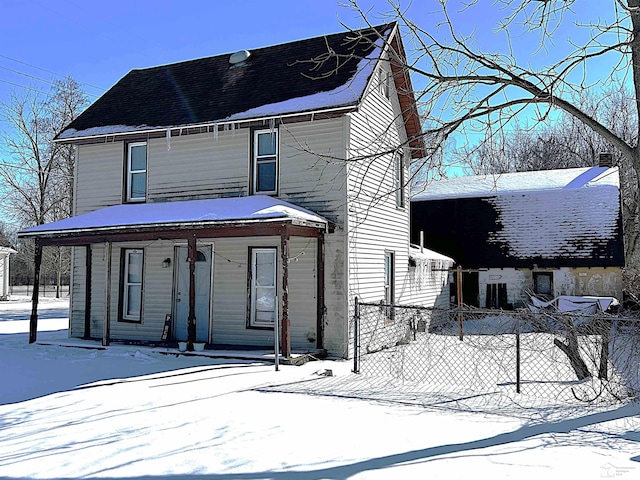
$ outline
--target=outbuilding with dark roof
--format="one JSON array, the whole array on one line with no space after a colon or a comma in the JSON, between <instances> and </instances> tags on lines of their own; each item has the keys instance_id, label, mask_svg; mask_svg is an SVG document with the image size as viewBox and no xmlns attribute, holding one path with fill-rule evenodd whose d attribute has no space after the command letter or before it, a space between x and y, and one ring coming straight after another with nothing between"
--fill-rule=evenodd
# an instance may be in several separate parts
<instances>
[{"instance_id":1,"label":"outbuilding with dark roof","mask_svg":"<svg viewBox=\"0 0 640 480\"><path fill-rule=\"evenodd\" d=\"M620 297L622 293L621 269L624 265L624 252L618 172L617 168L591 167L453 178L431 183L412 196L412 241L417 241L422 230L426 245L451 257L466 271L468 280L466 301L472 305L485 306L514 305L526 299L528 290L547 295L600 295ZM499 288L505 293L498 295Z\"/></svg>"}]
</instances>

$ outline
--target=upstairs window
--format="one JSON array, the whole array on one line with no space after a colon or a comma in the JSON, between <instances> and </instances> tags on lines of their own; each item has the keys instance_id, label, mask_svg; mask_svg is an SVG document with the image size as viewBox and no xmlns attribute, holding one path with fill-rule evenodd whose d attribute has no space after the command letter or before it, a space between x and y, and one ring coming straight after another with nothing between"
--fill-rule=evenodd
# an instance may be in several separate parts
<instances>
[{"instance_id":1,"label":"upstairs window","mask_svg":"<svg viewBox=\"0 0 640 480\"><path fill-rule=\"evenodd\" d=\"M147 186L147 142L135 142L128 144L127 151L127 155L126 202L142 202L146 200Z\"/></svg>"},{"instance_id":2,"label":"upstairs window","mask_svg":"<svg viewBox=\"0 0 640 480\"><path fill-rule=\"evenodd\" d=\"M253 149L252 181L253 185L253 194L277 194L278 186L278 130L267 129L269 130L254 130Z\"/></svg>"}]
</instances>

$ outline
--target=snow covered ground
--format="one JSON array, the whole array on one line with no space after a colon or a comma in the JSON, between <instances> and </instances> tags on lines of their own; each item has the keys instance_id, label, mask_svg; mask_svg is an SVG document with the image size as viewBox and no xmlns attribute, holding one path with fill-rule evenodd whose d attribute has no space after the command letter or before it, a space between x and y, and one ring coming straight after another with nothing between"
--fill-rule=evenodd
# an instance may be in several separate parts
<instances>
[{"instance_id":1,"label":"snow covered ground","mask_svg":"<svg viewBox=\"0 0 640 480\"><path fill-rule=\"evenodd\" d=\"M640 475L640 404L630 404L605 407L584 406L523 408L513 401L498 397L427 391L421 385L398 385L350 374L352 363L344 361L318 361L299 366L281 366L277 373L271 363L258 356L253 360L230 360L162 353L150 348L116 345L103 350L64 347L55 344L67 340L67 301L46 298L41 302L38 340L51 345L27 345L29 303L25 297L14 297L8 302L0 302L0 479L61 479L96 477L126 479L275 479L279 480L475 478L561 479L636 478ZM322 375L328 368L334 373L332 377Z\"/></svg>"}]
</instances>

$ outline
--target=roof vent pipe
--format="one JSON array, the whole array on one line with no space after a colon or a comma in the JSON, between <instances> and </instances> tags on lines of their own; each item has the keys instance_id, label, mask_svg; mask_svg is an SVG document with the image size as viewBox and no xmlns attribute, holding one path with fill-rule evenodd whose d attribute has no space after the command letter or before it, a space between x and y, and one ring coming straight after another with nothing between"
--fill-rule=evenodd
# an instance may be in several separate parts
<instances>
[{"instance_id":1,"label":"roof vent pipe","mask_svg":"<svg viewBox=\"0 0 640 480\"><path fill-rule=\"evenodd\" d=\"M598 166L610 168L613 167L613 154L611 153L600 153L599 155L599 159Z\"/></svg>"},{"instance_id":2,"label":"roof vent pipe","mask_svg":"<svg viewBox=\"0 0 640 480\"><path fill-rule=\"evenodd\" d=\"M230 55L229 60L230 65L235 65L240 64L244 62L250 57L251 53L247 50L241 50L239 51L234 53Z\"/></svg>"}]
</instances>

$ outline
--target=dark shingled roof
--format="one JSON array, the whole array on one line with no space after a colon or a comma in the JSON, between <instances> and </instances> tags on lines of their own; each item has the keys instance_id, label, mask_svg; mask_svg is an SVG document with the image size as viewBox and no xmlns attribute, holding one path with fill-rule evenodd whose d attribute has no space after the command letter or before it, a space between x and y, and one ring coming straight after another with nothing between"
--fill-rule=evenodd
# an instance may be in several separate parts
<instances>
[{"instance_id":1,"label":"dark shingled roof","mask_svg":"<svg viewBox=\"0 0 640 480\"><path fill-rule=\"evenodd\" d=\"M624 247L620 205L618 172L617 168L590 167L586 168L513 173L494 177L491 192L482 188L491 184L492 177L459 177L429 184L421 195L414 196L411 205L411 238L414 243L419 241L420 231L425 232L425 246L449 256L465 268L532 268L534 264L540 267L581 267L624 266Z\"/></svg>"},{"instance_id":2,"label":"dark shingled roof","mask_svg":"<svg viewBox=\"0 0 640 480\"><path fill-rule=\"evenodd\" d=\"M345 32L252 50L249 58L242 67L229 64L230 53L221 55L150 68L132 70L67 127L59 138L68 139L78 136L84 130L117 125L160 127L193 125L211 123L254 108L329 91L347 85L357 71L359 60L374 52L374 42L381 36L387 41L396 24L386 24L353 32ZM329 50L339 55L320 65L308 61L326 54ZM335 105L323 105L323 108L343 107L357 104L363 92L354 91L356 99Z\"/></svg>"}]
</instances>

